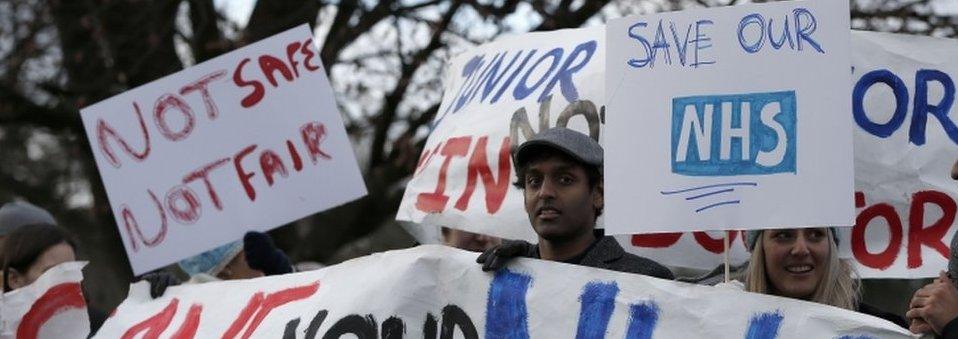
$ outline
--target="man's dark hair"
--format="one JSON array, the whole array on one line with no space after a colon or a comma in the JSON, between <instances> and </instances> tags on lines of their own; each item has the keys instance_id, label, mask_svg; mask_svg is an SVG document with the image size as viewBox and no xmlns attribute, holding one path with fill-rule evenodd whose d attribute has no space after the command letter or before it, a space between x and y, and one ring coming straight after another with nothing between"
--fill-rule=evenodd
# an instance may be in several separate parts
<instances>
[{"instance_id":1,"label":"man's dark hair","mask_svg":"<svg viewBox=\"0 0 958 339\"><path fill-rule=\"evenodd\" d=\"M516 168L517 180L512 184L520 190L525 190L525 179L529 164L543 160L553 156L557 156L567 161L582 167L585 171L590 189L594 188L603 180L602 167L587 164L572 157L564 152L548 146L537 146L531 154L523 162L516 164ZM602 209L596 210L596 217L602 214Z\"/></svg>"},{"instance_id":2,"label":"man's dark hair","mask_svg":"<svg viewBox=\"0 0 958 339\"><path fill-rule=\"evenodd\" d=\"M9 272L11 268L22 274L26 274L27 271L46 250L64 242L76 251L75 241L66 231L56 226L48 224L32 224L19 227L6 238L0 257L2 261L3 281L3 292L10 291L8 280L10 276Z\"/></svg>"}]
</instances>

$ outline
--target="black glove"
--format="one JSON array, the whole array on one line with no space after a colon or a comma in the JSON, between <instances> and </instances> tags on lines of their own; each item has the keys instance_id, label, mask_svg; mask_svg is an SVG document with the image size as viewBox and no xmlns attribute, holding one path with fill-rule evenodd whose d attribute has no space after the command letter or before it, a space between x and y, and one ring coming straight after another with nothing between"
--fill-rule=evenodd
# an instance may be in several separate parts
<instances>
[{"instance_id":1,"label":"black glove","mask_svg":"<svg viewBox=\"0 0 958 339\"><path fill-rule=\"evenodd\" d=\"M164 270L160 270L147 273L141 276L137 281L147 281L150 286L150 296L155 299L160 297L164 294L166 289L171 286L175 286L181 284L181 281L171 273Z\"/></svg>"},{"instance_id":2,"label":"black glove","mask_svg":"<svg viewBox=\"0 0 958 339\"><path fill-rule=\"evenodd\" d=\"M501 244L487 250L478 256L476 262L482 264L482 271L495 271L505 266L506 263L513 258L521 256L526 257L532 257L536 254L534 245L524 241L518 240L504 240Z\"/></svg>"},{"instance_id":3,"label":"black glove","mask_svg":"<svg viewBox=\"0 0 958 339\"><path fill-rule=\"evenodd\" d=\"M261 271L267 276L284 274L293 272L293 269L288 258L280 249L276 248L272 239L268 234L260 232L247 232L244 237L244 253L249 267Z\"/></svg>"}]
</instances>

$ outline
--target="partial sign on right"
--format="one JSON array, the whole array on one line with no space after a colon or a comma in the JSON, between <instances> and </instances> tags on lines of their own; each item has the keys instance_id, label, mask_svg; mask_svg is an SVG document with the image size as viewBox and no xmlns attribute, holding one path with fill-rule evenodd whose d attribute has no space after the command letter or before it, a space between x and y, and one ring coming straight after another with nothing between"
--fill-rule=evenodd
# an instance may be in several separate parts
<instances>
[{"instance_id":1,"label":"partial sign on right","mask_svg":"<svg viewBox=\"0 0 958 339\"><path fill-rule=\"evenodd\" d=\"M939 271L947 268L950 241L955 232L954 228L958 182L951 178L952 168L958 159L958 128L952 115L956 90L954 80L958 73L958 66L954 62L958 52L957 40L868 32L853 32L853 55L852 115L854 120L856 226L843 234L845 248L854 257L863 276L878 278L907 278L936 277Z\"/></svg>"},{"instance_id":2,"label":"partial sign on right","mask_svg":"<svg viewBox=\"0 0 958 339\"><path fill-rule=\"evenodd\" d=\"M794 1L769 4L755 4L631 17L611 21L607 28L607 52L606 217L606 230L614 234L851 225L854 221L853 199L852 123L847 114L850 109L850 60L849 3L841 1Z\"/></svg>"}]
</instances>

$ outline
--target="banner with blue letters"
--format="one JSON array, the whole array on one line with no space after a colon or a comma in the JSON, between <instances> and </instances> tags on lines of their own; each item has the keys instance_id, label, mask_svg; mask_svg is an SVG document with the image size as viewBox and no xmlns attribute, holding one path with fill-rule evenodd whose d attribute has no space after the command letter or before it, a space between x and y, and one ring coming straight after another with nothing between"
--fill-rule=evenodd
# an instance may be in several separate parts
<instances>
[{"instance_id":1,"label":"banner with blue letters","mask_svg":"<svg viewBox=\"0 0 958 339\"><path fill-rule=\"evenodd\" d=\"M422 246L411 249L376 254L315 271L239 281L229 281L170 287L161 298L151 299L145 283L132 286L130 295L98 332L96 338L152 336L187 338L239 337L250 338L467 338L746 338L750 339L799 338L912 338L908 331L882 319L860 313L804 301L745 292L733 287L714 287L685 284L637 275L532 259L518 259L498 272L483 272L475 262L476 254L441 246Z\"/></svg>"},{"instance_id":2,"label":"banner with blue letters","mask_svg":"<svg viewBox=\"0 0 958 339\"><path fill-rule=\"evenodd\" d=\"M844 225L853 224L853 175L849 81L850 77L849 10L847 2L819 0L757 4L629 17L610 21L607 26L606 88L608 95L606 139L606 229L614 234Z\"/></svg>"}]
</instances>

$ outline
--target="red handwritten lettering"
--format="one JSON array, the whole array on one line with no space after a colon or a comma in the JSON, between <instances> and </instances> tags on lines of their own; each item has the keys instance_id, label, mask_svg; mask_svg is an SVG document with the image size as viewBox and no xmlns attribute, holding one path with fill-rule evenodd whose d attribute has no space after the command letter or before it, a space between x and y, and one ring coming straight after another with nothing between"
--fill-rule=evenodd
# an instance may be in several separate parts
<instances>
[{"instance_id":1,"label":"red handwritten lettering","mask_svg":"<svg viewBox=\"0 0 958 339\"><path fill-rule=\"evenodd\" d=\"M221 166L230 161L230 158L221 158L202 167L201 168L187 174L182 180L183 184L188 184L197 179L202 179L207 190L209 196L214 206L218 210L222 210L222 205L218 196L212 184L209 179L209 173L218 167Z\"/></svg>"},{"instance_id":2,"label":"red handwritten lettering","mask_svg":"<svg viewBox=\"0 0 958 339\"><path fill-rule=\"evenodd\" d=\"M448 169L454 157L464 157L468 152L472 137L468 136L466 137L457 137L448 139L441 152L445 159L440 169L436 188L434 192L430 193L420 193L417 197L417 201L415 207L421 211L428 213L437 213L443 211L449 198L445 193L445 189Z\"/></svg>"},{"instance_id":3,"label":"red handwritten lettering","mask_svg":"<svg viewBox=\"0 0 958 339\"><path fill-rule=\"evenodd\" d=\"M477 181L477 177L481 177L485 194L486 209L489 214L495 214L500 208L508 190L511 177L510 141L509 137L505 137L502 142L499 152L498 165L498 181L493 175L487 160L486 151L486 146L488 137L484 136L478 139L477 143L469 162L467 177L467 181L465 190L458 200L454 207L460 210L465 211L468 207L469 200L475 190Z\"/></svg>"},{"instance_id":4,"label":"red handwritten lettering","mask_svg":"<svg viewBox=\"0 0 958 339\"><path fill-rule=\"evenodd\" d=\"M278 87L278 84L275 78L275 72L278 70L287 81L293 81L293 76L292 72L283 61L272 56L268 55L263 55L258 58L259 65L270 84L274 87Z\"/></svg>"},{"instance_id":5,"label":"red handwritten lettering","mask_svg":"<svg viewBox=\"0 0 958 339\"><path fill-rule=\"evenodd\" d=\"M886 269L892 265L897 257L903 236L902 226L898 215L892 206L886 203L880 203L865 209L859 213L856 219L856 224L852 231L851 242L852 251L855 258L862 264L868 267L882 270ZM890 234L890 238L887 247L877 254L872 254L866 247L865 232L869 224L873 219L879 217L884 218L888 224Z\"/></svg>"},{"instance_id":6,"label":"red handwritten lettering","mask_svg":"<svg viewBox=\"0 0 958 339\"><path fill-rule=\"evenodd\" d=\"M241 100L242 107L247 108L254 106L262 100L265 94L265 89L262 83L256 80L245 80L242 75L242 70L247 63L251 61L249 58L244 58L238 65L234 71L233 76L233 80L236 85L240 87L245 87L252 86L252 91Z\"/></svg>"},{"instance_id":7,"label":"red handwritten lettering","mask_svg":"<svg viewBox=\"0 0 958 339\"><path fill-rule=\"evenodd\" d=\"M261 168L263 172L268 185L271 186L274 184L274 176L277 172L284 178L288 177L288 172L280 157L274 152L270 150L266 150L261 152L259 160Z\"/></svg>"},{"instance_id":8,"label":"red handwritten lettering","mask_svg":"<svg viewBox=\"0 0 958 339\"><path fill-rule=\"evenodd\" d=\"M141 339L154 339L159 338L159 335L168 328L176 312L179 301L178 299L174 298L165 308L155 315L129 328L121 337L123 339L132 339L141 333L144 333Z\"/></svg>"},{"instance_id":9,"label":"red handwritten lettering","mask_svg":"<svg viewBox=\"0 0 958 339\"><path fill-rule=\"evenodd\" d=\"M713 253L718 254L724 253L724 238L714 238L706 232L693 232L693 235L697 243L701 245L706 250ZM724 232L729 239L730 244L734 242L738 234L737 230Z\"/></svg>"},{"instance_id":10,"label":"red handwritten lettering","mask_svg":"<svg viewBox=\"0 0 958 339\"><path fill-rule=\"evenodd\" d=\"M86 304L82 294L82 290L80 284L75 282L69 282L56 285L47 290L44 294L37 299L28 311L21 319L21 321L17 328L17 339L33 339L37 338L41 328L45 323L59 313L73 309L86 310Z\"/></svg>"},{"instance_id":11,"label":"red handwritten lettering","mask_svg":"<svg viewBox=\"0 0 958 339\"><path fill-rule=\"evenodd\" d=\"M200 218L201 212L201 207L197 196L188 186L182 185L178 185L169 191L166 197L166 202L173 218L182 224L193 224Z\"/></svg>"},{"instance_id":12,"label":"red handwritten lettering","mask_svg":"<svg viewBox=\"0 0 958 339\"><path fill-rule=\"evenodd\" d=\"M425 149L418 162L417 166L416 175L420 174L424 170L434 157L434 155L439 153L440 150L443 145L443 141L436 144L435 149L431 150Z\"/></svg>"},{"instance_id":13,"label":"red handwritten lettering","mask_svg":"<svg viewBox=\"0 0 958 339\"><path fill-rule=\"evenodd\" d=\"M157 100L154 110L154 119L156 124L162 135L171 141L178 141L187 137L192 131L195 125L195 117L189 105L177 96L169 94L165 94ZM186 120L181 130L175 132L171 130L166 121L166 114L170 108L175 108L182 113Z\"/></svg>"},{"instance_id":14,"label":"red handwritten lettering","mask_svg":"<svg viewBox=\"0 0 958 339\"><path fill-rule=\"evenodd\" d=\"M300 51L306 56L304 59L304 67L308 70L312 72L317 70L321 67L310 62L315 59L316 53L312 50L313 42L312 38L305 40L302 46Z\"/></svg>"},{"instance_id":15,"label":"red handwritten lettering","mask_svg":"<svg viewBox=\"0 0 958 339\"><path fill-rule=\"evenodd\" d=\"M144 143L143 150L138 152L132 149L125 139L119 136L113 128L102 119L99 119L97 123L97 135L99 148L111 165L116 168L120 168L121 164L112 150L109 146L107 137L109 137L118 142L124 151L130 156L137 161L144 161L149 154L151 149L149 133L146 127L144 119L137 103L134 101L133 106L137 116L143 137Z\"/></svg>"},{"instance_id":16,"label":"red handwritten lettering","mask_svg":"<svg viewBox=\"0 0 958 339\"><path fill-rule=\"evenodd\" d=\"M137 234L140 240L148 247L154 247L160 244L165 238L167 231L167 220L165 211L159 200L153 192L148 189L147 192L153 200L158 211L161 222L159 232L153 238L149 239L144 236L132 212L128 206L124 205L121 208L121 214L124 221L124 225L131 243L131 246L134 252L138 251L138 244L136 236Z\"/></svg>"},{"instance_id":17,"label":"red handwritten lettering","mask_svg":"<svg viewBox=\"0 0 958 339\"><path fill-rule=\"evenodd\" d=\"M195 91L199 91L203 99L206 108L207 116L212 120L218 116L218 109L211 95L208 87L211 82L219 80L225 76L227 72L226 70L220 70L204 76L193 82L184 86L180 90L180 95L184 96Z\"/></svg>"},{"instance_id":18,"label":"red handwritten lettering","mask_svg":"<svg viewBox=\"0 0 958 339\"><path fill-rule=\"evenodd\" d=\"M671 246L678 242L682 235L679 231L674 233L665 233L643 234L636 234L632 236L631 243L633 246L649 248L666 248Z\"/></svg>"},{"instance_id":19,"label":"red handwritten lettering","mask_svg":"<svg viewBox=\"0 0 958 339\"><path fill-rule=\"evenodd\" d=\"M909 224L907 252L907 268L916 268L922 265L921 245L926 245L937 251L945 258L949 257L949 248L942 240L954 221L956 210L956 203L945 193L934 191L921 191L914 194L909 215ZM936 204L942 211L942 216L928 227L924 227L925 204Z\"/></svg>"},{"instance_id":20,"label":"red handwritten lettering","mask_svg":"<svg viewBox=\"0 0 958 339\"><path fill-rule=\"evenodd\" d=\"M294 56L299 49L303 45L299 42L294 42L287 45L286 50L287 60L295 76L295 77L299 77L298 67L298 63L295 59Z\"/></svg>"},{"instance_id":21,"label":"red handwritten lettering","mask_svg":"<svg viewBox=\"0 0 958 339\"><path fill-rule=\"evenodd\" d=\"M300 128L302 139L307 148L307 150L313 163L316 164L319 156L325 159L331 159L330 155L323 151L320 147L321 142L326 138L326 130L324 124L316 122L311 122L305 124Z\"/></svg>"},{"instance_id":22,"label":"red handwritten lettering","mask_svg":"<svg viewBox=\"0 0 958 339\"><path fill-rule=\"evenodd\" d=\"M290 154L293 161L293 166L294 170L298 172L303 169L303 165L302 160L292 141L288 140L286 142L287 148Z\"/></svg>"},{"instance_id":23,"label":"red handwritten lettering","mask_svg":"<svg viewBox=\"0 0 958 339\"><path fill-rule=\"evenodd\" d=\"M257 145L250 145L238 152L233 158L234 166L242 185L247 195L251 201L255 201L256 193L254 188L249 180L256 174L254 173L245 171L242 166L242 159L254 151L257 147Z\"/></svg>"},{"instance_id":24,"label":"red handwritten lettering","mask_svg":"<svg viewBox=\"0 0 958 339\"><path fill-rule=\"evenodd\" d=\"M200 322L201 313L203 308L202 305L192 304L184 320L179 329L171 336L171 339L193 339L198 329Z\"/></svg>"}]
</instances>

